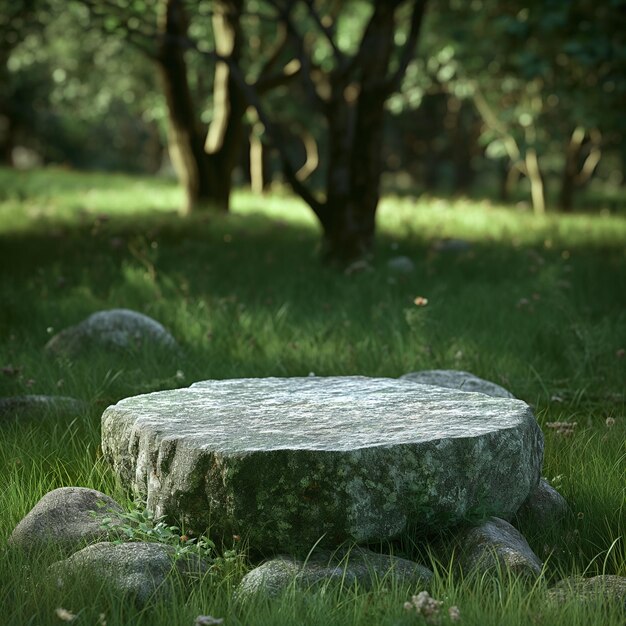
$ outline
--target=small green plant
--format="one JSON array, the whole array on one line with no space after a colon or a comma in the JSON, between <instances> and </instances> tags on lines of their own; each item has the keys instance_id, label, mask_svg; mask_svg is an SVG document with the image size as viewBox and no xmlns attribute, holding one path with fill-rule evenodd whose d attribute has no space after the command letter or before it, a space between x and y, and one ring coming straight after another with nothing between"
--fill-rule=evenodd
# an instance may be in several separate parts
<instances>
[{"instance_id":1,"label":"small green plant","mask_svg":"<svg viewBox=\"0 0 626 626\"><path fill-rule=\"evenodd\" d=\"M118 544L133 541L153 542L172 546L175 550L175 557L180 558L194 555L210 562L213 568L222 570L225 565L233 563L239 558L239 551L235 549L225 550L222 555L218 555L215 543L205 535L192 537L185 533L176 525L168 525L165 520L165 516L155 516L142 501L134 504L133 508L129 511L121 513L111 508L107 508L108 515L101 520L101 528L117 538L112 541ZM98 512L94 510L93 515L97 516Z\"/></svg>"}]
</instances>

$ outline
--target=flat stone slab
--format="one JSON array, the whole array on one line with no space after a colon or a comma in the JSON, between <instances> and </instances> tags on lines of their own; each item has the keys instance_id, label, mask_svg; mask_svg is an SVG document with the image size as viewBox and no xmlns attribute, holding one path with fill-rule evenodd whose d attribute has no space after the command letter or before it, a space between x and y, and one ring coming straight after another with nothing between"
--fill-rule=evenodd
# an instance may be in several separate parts
<instances>
[{"instance_id":1,"label":"flat stone slab","mask_svg":"<svg viewBox=\"0 0 626 626\"><path fill-rule=\"evenodd\" d=\"M245 536L255 548L270 550L307 550L321 537L321 545L336 545L344 541L368 542L395 538L410 529L427 530L492 516L510 518L539 482L543 453L543 436L528 405L519 400L499 398L394 379L357 377L311 377L205 381L184 389L159 392L124 399L104 412L102 419L102 450L123 482L147 498L148 508L158 515L170 515L198 533L210 526L212 534Z\"/></svg>"}]
</instances>

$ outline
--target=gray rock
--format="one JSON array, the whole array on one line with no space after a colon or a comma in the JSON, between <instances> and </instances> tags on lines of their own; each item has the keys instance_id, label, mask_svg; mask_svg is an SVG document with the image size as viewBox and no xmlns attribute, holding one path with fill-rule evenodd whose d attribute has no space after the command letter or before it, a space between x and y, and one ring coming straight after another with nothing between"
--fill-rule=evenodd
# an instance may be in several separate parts
<instances>
[{"instance_id":1,"label":"gray rock","mask_svg":"<svg viewBox=\"0 0 626 626\"><path fill-rule=\"evenodd\" d=\"M176 550L171 546L156 543L134 542L117 544L106 542L102 542L86 547L64 560L52 564L48 570L60 586L70 584L78 577L106 584L109 590L116 595L133 596L139 605L144 605L150 600L158 600L169 596L173 588L170 576L175 570L184 577L199 576L207 571L208 565L198 558L186 557L176 558Z\"/></svg>"},{"instance_id":2,"label":"gray rock","mask_svg":"<svg viewBox=\"0 0 626 626\"><path fill-rule=\"evenodd\" d=\"M412 273L415 269L415 265L413 261L408 257L404 256L397 256L390 259L387 263L387 268L395 272L403 274L407 274Z\"/></svg>"},{"instance_id":3,"label":"gray rock","mask_svg":"<svg viewBox=\"0 0 626 626\"><path fill-rule=\"evenodd\" d=\"M0 420L4 418L8 419L16 417L37 418L44 418L49 416L70 415L78 415L84 413L87 409L87 404L79 400L65 396L25 395L0 398Z\"/></svg>"},{"instance_id":4,"label":"gray rock","mask_svg":"<svg viewBox=\"0 0 626 626\"><path fill-rule=\"evenodd\" d=\"M502 519L492 517L481 525L467 529L462 530L457 537L460 549L458 564L461 570L465 572L476 571L482 572L496 570L500 568L506 569L519 576L538 577L542 569L542 563L532 550L523 536L510 524Z\"/></svg>"},{"instance_id":5,"label":"gray rock","mask_svg":"<svg viewBox=\"0 0 626 626\"><path fill-rule=\"evenodd\" d=\"M438 252L465 252L471 249L472 245L471 243L465 240L452 238L448 238L437 241L433 244L432 249Z\"/></svg>"},{"instance_id":6,"label":"gray rock","mask_svg":"<svg viewBox=\"0 0 626 626\"><path fill-rule=\"evenodd\" d=\"M625 611L626 609L626 577L613 575L601 575L590 578L572 577L560 581L550 589L548 591L550 598L555 601L561 603L573 599L578 599L584 602L596 600L602 600L606 602L612 602L621 603Z\"/></svg>"},{"instance_id":7,"label":"gray rock","mask_svg":"<svg viewBox=\"0 0 626 626\"><path fill-rule=\"evenodd\" d=\"M567 516L571 511L564 497L545 480L542 478L537 486L523 503L517 513L518 520L524 523L528 523L546 528L551 526Z\"/></svg>"},{"instance_id":8,"label":"gray rock","mask_svg":"<svg viewBox=\"0 0 626 626\"><path fill-rule=\"evenodd\" d=\"M379 581L385 580L402 585L418 585L423 588L429 585L433 575L430 570L414 562L397 557L376 553L366 549L355 547L350 550L341 552L316 554L304 561L285 556L279 556L255 568L245 575L235 593L237 601L241 602L257 596L272 598L280 595L292 585L304 590L331 585L349 587L357 583L363 589L371 589Z\"/></svg>"},{"instance_id":9,"label":"gray rock","mask_svg":"<svg viewBox=\"0 0 626 626\"><path fill-rule=\"evenodd\" d=\"M482 518L486 515L512 516L539 480L543 454L543 436L529 407L523 402L387 379L359 377L309 377L205 381L188 388L127 398L108 408L102 416L102 451L123 483L147 498L147 506L157 515L171 515L199 533L210 525L216 534L246 536L254 548L292 552L307 550L322 537L321 545L335 546L347 540L358 543L392 539L417 526L422 531L454 524L468 516Z\"/></svg>"},{"instance_id":10,"label":"gray rock","mask_svg":"<svg viewBox=\"0 0 626 626\"><path fill-rule=\"evenodd\" d=\"M512 398L516 397L506 389L492 382L480 378L468 372L455 370L424 370L405 374L399 378L405 380L409 380L416 383L428 385L433 385L453 389L458 389L464 391L482 393L493 397Z\"/></svg>"},{"instance_id":11,"label":"gray rock","mask_svg":"<svg viewBox=\"0 0 626 626\"><path fill-rule=\"evenodd\" d=\"M50 339L45 348L50 354L73 356L95 349L113 350L138 351L147 347L161 348L175 350L177 346L176 342L170 333L159 323L146 315L127 309L112 309L95 313L76 325L63 330Z\"/></svg>"},{"instance_id":12,"label":"gray rock","mask_svg":"<svg viewBox=\"0 0 626 626\"><path fill-rule=\"evenodd\" d=\"M9 545L28 551L35 551L54 544L68 554L79 549L88 543L105 540L110 532L101 527L103 519L110 517L113 525L120 523L121 519L116 519L115 512L122 512L121 507L110 497L96 490L82 487L62 487L45 494L29 513L16 526L9 538Z\"/></svg>"}]
</instances>

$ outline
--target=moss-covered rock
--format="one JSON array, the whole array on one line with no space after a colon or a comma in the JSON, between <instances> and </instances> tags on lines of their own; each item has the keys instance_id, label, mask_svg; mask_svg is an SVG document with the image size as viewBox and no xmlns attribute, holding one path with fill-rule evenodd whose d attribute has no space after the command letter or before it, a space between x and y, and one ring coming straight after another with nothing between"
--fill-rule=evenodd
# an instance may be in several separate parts
<instances>
[{"instance_id":1,"label":"moss-covered rock","mask_svg":"<svg viewBox=\"0 0 626 626\"><path fill-rule=\"evenodd\" d=\"M553 600L560 603L577 599L582 602L601 601L606 604L611 603L620 604L626 612L626 577L614 575L600 575L588 578L580 577L570 577L560 581L549 590L549 597Z\"/></svg>"},{"instance_id":2,"label":"moss-covered rock","mask_svg":"<svg viewBox=\"0 0 626 626\"><path fill-rule=\"evenodd\" d=\"M43 419L50 417L58 417L68 415L81 415L87 413L88 405L80 400L66 396L56 396L29 394L28 395L3 397L0 398L0 423L4 420L9 420L14 418Z\"/></svg>"},{"instance_id":3,"label":"moss-covered rock","mask_svg":"<svg viewBox=\"0 0 626 626\"><path fill-rule=\"evenodd\" d=\"M45 347L47 352L56 356L77 356L94 350L139 352L146 349L155 349L173 351L177 350L177 343L169 332L157 321L141 313L126 309L112 309L94 313L78 324L64 329L51 338Z\"/></svg>"},{"instance_id":4,"label":"moss-covered rock","mask_svg":"<svg viewBox=\"0 0 626 626\"><path fill-rule=\"evenodd\" d=\"M541 561L534 553L523 536L510 524L504 520L494 517L475 527L463 529L459 533L457 537L459 548L458 566L465 574L473 571L498 573L502 570L509 570L513 575L534 578L540 575L543 565Z\"/></svg>"},{"instance_id":5,"label":"moss-covered rock","mask_svg":"<svg viewBox=\"0 0 626 626\"><path fill-rule=\"evenodd\" d=\"M490 381L478 377L471 373L459 370L423 370L404 374L400 379L407 380L417 383L437 386L471 392L481 393L495 397L510 398L516 397L505 388Z\"/></svg>"},{"instance_id":6,"label":"moss-covered rock","mask_svg":"<svg viewBox=\"0 0 626 626\"><path fill-rule=\"evenodd\" d=\"M363 548L355 547L349 550L342 550L332 553L316 553L305 560L300 560L287 556L276 557L251 570L242 580L236 590L236 598L240 603L257 596L268 598L277 597L292 586L300 590L319 589L328 585L348 588L356 584L361 588L366 590L385 583L418 586L423 589L429 586L433 574L428 568L409 560L384 554L380 554Z\"/></svg>"},{"instance_id":7,"label":"moss-covered rock","mask_svg":"<svg viewBox=\"0 0 626 626\"><path fill-rule=\"evenodd\" d=\"M100 585L104 584L115 595L132 597L140 606L151 600L155 601L167 597L172 593L173 583L170 575L175 572L184 578L202 576L208 569L208 564L194 555L177 558L175 549L171 546L156 543L134 542L118 544L107 542L102 542L88 546L64 560L52 564L49 569L49 574L53 576L60 587L71 583L78 578L92 580Z\"/></svg>"},{"instance_id":8,"label":"moss-covered rock","mask_svg":"<svg viewBox=\"0 0 626 626\"><path fill-rule=\"evenodd\" d=\"M121 517L122 509L118 503L105 494L93 489L81 487L62 487L49 492L42 497L33 508L16 526L9 538L9 545L26 551L36 551L52 544L59 547L68 554L80 549L87 544L112 538L114 534L114 527L122 523ZM109 531L102 526L105 519L110 521L112 527Z\"/></svg>"},{"instance_id":9,"label":"moss-covered rock","mask_svg":"<svg viewBox=\"0 0 626 626\"><path fill-rule=\"evenodd\" d=\"M530 494L521 506L516 515L517 519L523 524L530 524L544 528L548 528L556 524L572 513L565 498L544 479L541 479L538 485Z\"/></svg>"},{"instance_id":10,"label":"moss-covered rock","mask_svg":"<svg viewBox=\"0 0 626 626\"><path fill-rule=\"evenodd\" d=\"M102 417L102 450L123 482L145 496L150 510L177 518L197 532L210 526L215 535L242 535L257 549L293 552L306 551L317 541L332 547L346 541L364 542L394 539L410 529L426 531L489 516L511 517L538 483L543 455L543 436L529 407L520 401L415 384L402 380L359 377L211 380L188 388L130 397L107 409Z\"/></svg>"}]
</instances>

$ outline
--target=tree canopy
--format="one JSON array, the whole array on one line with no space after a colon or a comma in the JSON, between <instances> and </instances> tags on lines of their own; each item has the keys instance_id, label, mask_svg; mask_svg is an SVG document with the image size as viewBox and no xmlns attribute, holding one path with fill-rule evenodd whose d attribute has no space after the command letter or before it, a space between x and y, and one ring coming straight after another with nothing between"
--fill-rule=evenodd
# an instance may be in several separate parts
<instances>
[{"instance_id":1,"label":"tree canopy","mask_svg":"<svg viewBox=\"0 0 626 626\"><path fill-rule=\"evenodd\" d=\"M462 190L499 187L504 197L521 197L527 184L534 211L543 213L549 205L572 211L577 190L594 178L615 185L623 184L626 46L623 39L625 2L614 0L597 6L589 0L519 3L498 1L354 0L345 3L334 0L229 0L190 2L183 0L2 0L0 11L0 156L6 164L25 159L24 155L77 167L158 172L170 159L185 190L185 211L207 208L228 210L232 184L249 180L258 191L273 178L281 177L310 205L322 227L327 255L347 261L368 254L374 237L376 209L384 181L403 181L403 188Z\"/></svg>"}]
</instances>

